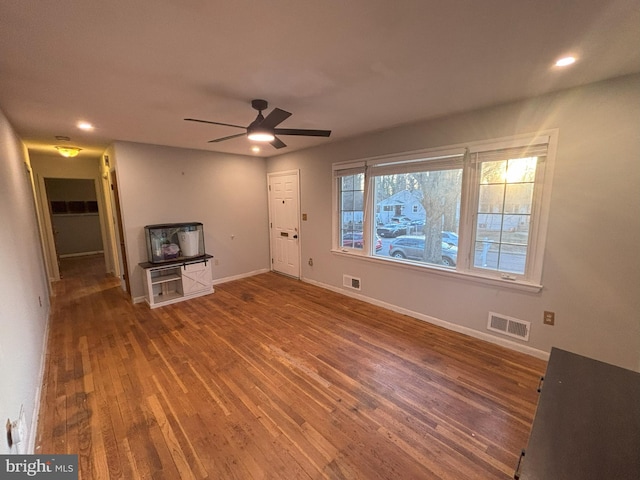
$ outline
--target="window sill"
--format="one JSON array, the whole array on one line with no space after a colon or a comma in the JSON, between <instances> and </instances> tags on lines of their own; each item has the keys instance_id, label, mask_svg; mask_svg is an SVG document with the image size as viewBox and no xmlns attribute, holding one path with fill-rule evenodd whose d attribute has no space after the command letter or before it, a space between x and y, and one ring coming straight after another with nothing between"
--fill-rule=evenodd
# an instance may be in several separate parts
<instances>
[{"instance_id":1,"label":"window sill","mask_svg":"<svg viewBox=\"0 0 640 480\"><path fill-rule=\"evenodd\" d=\"M539 284L520 280L501 279L482 275L476 272L463 271L459 271L443 267L428 265L424 265L409 261L368 255L355 250L337 249L332 249L331 253L341 256L389 266L396 268L408 269L472 282L486 285L533 293L538 293L542 290L543 286Z\"/></svg>"}]
</instances>

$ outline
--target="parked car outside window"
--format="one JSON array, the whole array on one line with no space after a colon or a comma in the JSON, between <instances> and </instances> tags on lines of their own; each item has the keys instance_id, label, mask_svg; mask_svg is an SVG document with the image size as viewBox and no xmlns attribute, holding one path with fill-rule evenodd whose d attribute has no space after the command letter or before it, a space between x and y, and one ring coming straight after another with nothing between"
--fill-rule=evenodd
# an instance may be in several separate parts
<instances>
[{"instance_id":1,"label":"parked car outside window","mask_svg":"<svg viewBox=\"0 0 640 480\"><path fill-rule=\"evenodd\" d=\"M447 231L443 231L442 234L442 241L450 245L458 247L458 236L456 233Z\"/></svg>"},{"instance_id":2,"label":"parked car outside window","mask_svg":"<svg viewBox=\"0 0 640 480\"><path fill-rule=\"evenodd\" d=\"M423 261L424 259L425 238L420 236L414 236L404 235L397 238L392 241L389 246L389 255L396 258ZM442 241L442 264L449 267L455 267L457 259L457 247L450 245Z\"/></svg>"},{"instance_id":3,"label":"parked car outside window","mask_svg":"<svg viewBox=\"0 0 640 480\"><path fill-rule=\"evenodd\" d=\"M352 248L362 249L364 245L363 234L362 232L353 232L351 233L345 233L342 238L342 246ZM376 235L375 242L375 250L376 252L382 249L382 241L380 236Z\"/></svg>"},{"instance_id":4,"label":"parked car outside window","mask_svg":"<svg viewBox=\"0 0 640 480\"><path fill-rule=\"evenodd\" d=\"M392 223L380 226L376 229L376 233L382 237L388 238L392 238L401 235L405 235L407 232L407 224Z\"/></svg>"},{"instance_id":5,"label":"parked car outside window","mask_svg":"<svg viewBox=\"0 0 640 480\"><path fill-rule=\"evenodd\" d=\"M342 241L342 246L352 248L363 248L363 232L353 232L351 233L347 233L343 234Z\"/></svg>"}]
</instances>

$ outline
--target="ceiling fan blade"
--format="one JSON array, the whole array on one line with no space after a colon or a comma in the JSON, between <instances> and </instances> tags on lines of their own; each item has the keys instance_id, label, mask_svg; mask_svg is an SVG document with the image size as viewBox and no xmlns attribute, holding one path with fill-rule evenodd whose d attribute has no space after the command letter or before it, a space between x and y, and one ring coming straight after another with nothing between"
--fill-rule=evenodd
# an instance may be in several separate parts
<instances>
[{"instance_id":1,"label":"ceiling fan blade","mask_svg":"<svg viewBox=\"0 0 640 480\"><path fill-rule=\"evenodd\" d=\"M293 114L285 111L278 108L273 109L267 116L259 125L264 128L269 129L273 128L285 120Z\"/></svg>"},{"instance_id":2,"label":"ceiling fan blade","mask_svg":"<svg viewBox=\"0 0 640 480\"><path fill-rule=\"evenodd\" d=\"M213 143L220 142L238 137L247 135L244 133L239 133L241 134L237 134L220 138L208 141L208 143Z\"/></svg>"},{"instance_id":3,"label":"ceiling fan blade","mask_svg":"<svg viewBox=\"0 0 640 480\"><path fill-rule=\"evenodd\" d=\"M277 149L279 149L285 147L287 145L278 138L276 136L273 141L272 141L269 143Z\"/></svg>"},{"instance_id":4,"label":"ceiling fan blade","mask_svg":"<svg viewBox=\"0 0 640 480\"><path fill-rule=\"evenodd\" d=\"M319 130L297 129L274 129L274 133L278 135L289 135L306 136L329 137L332 131L328 130Z\"/></svg>"},{"instance_id":5,"label":"ceiling fan blade","mask_svg":"<svg viewBox=\"0 0 640 480\"><path fill-rule=\"evenodd\" d=\"M231 124L219 122L210 121L197 119L190 118L186 118L183 120L188 121L197 122L211 124L217 125L228 126L238 128L246 129L248 127Z\"/></svg>"}]
</instances>

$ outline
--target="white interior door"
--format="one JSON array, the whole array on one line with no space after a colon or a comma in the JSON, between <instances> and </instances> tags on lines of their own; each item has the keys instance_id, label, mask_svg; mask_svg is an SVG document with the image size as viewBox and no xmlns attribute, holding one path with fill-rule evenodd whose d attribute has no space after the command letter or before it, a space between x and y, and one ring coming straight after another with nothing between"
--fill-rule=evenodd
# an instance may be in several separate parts
<instances>
[{"instance_id":1,"label":"white interior door","mask_svg":"<svg viewBox=\"0 0 640 480\"><path fill-rule=\"evenodd\" d=\"M300 274L299 217L299 184L298 171L268 174L269 193L270 241L272 270L284 274L299 278Z\"/></svg>"}]
</instances>

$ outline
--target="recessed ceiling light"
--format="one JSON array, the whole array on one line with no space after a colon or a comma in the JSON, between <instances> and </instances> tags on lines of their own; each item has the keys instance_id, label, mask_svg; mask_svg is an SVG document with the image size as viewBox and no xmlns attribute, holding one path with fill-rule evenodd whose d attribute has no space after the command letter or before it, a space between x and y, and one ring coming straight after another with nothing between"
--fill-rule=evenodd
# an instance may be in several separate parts
<instances>
[{"instance_id":1,"label":"recessed ceiling light","mask_svg":"<svg viewBox=\"0 0 640 480\"><path fill-rule=\"evenodd\" d=\"M252 146L251 148L252 152L257 153L261 152L260 151L260 147L256 146Z\"/></svg>"},{"instance_id":2,"label":"recessed ceiling light","mask_svg":"<svg viewBox=\"0 0 640 480\"><path fill-rule=\"evenodd\" d=\"M78 122L77 127L83 130L93 130L93 125L87 122Z\"/></svg>"},{"instance_id":3,"label":"recessed ceiling light","mask_svg":"<svg viewBox=\"0 0 640 480\"><path fill-rule=\"evenodd\" d=\"M566 57L560 58L560 59L556 61L555 66L559 67L563 67L568 66L576 62L576 58L572 56L568 56Z\"/></svg>"}]
</instances>

